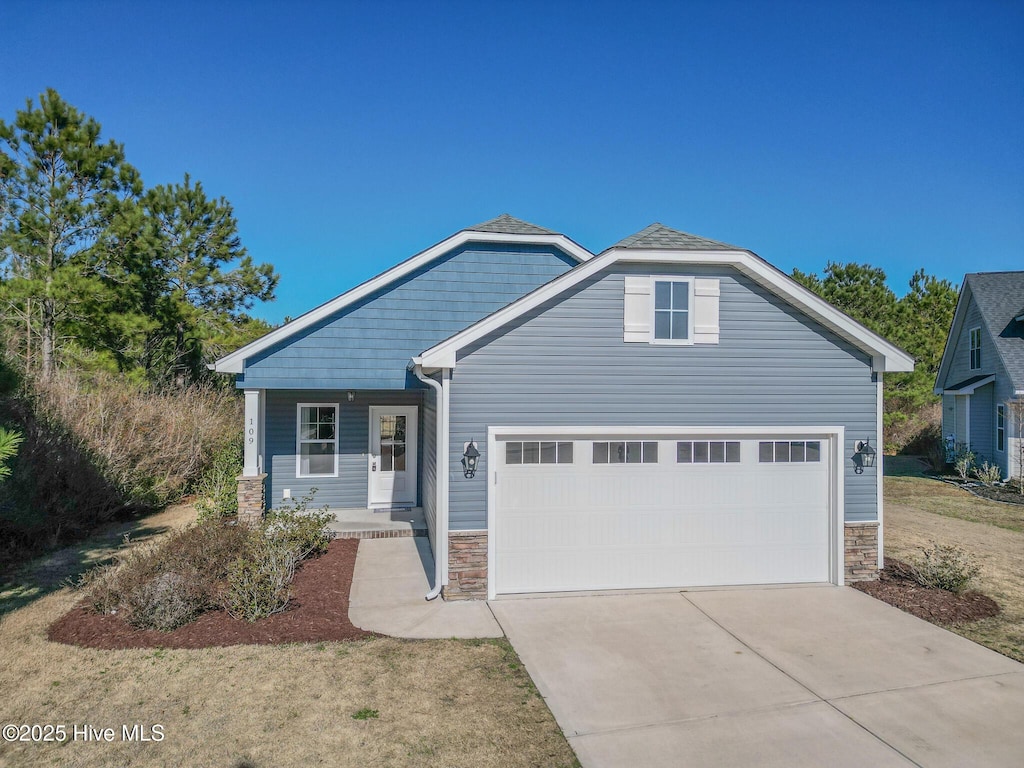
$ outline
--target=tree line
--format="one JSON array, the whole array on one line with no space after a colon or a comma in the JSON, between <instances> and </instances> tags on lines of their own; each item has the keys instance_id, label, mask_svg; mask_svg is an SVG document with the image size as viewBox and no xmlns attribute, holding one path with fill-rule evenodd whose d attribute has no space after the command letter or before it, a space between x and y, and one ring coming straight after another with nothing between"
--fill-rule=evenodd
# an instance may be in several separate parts
<instances>
[{"instance_id":1,"label":"tree line","mask_svg":"<svg viewBox=\"0 0 1024 768\"><path fill-rule=\"evenodd\" d=\"M921 268L910 279L907 292L900 298L886 285L886 275L883 269L866 264L828 262L822 275L793 270L792 277L871 330L907 351L917 362L912 373L889 373L884 376L885 407L887 422L913 414L937 400L933 388L958 298L958 288L951 282L928 274Z\"/></svg>"},{"instance_id":2,"label":"tree line","mask_svg":"<svg viewBox=\"0 0 1024 768\"><path fill-rule=\"evenodd\" d=\"M256 264L241 243L232 206L225 198L208 196L202 185L185 173L182 182L146 188L137 169L127 162L123 144L101 138L101 124L65 101L56 91L50 88L8 122L0 121L0 323L8 355L22 362L26 370L48 379L59 366L113 371L155 383L186 383L204 376L206 363L271 329L269 325L246 314L256 301L273 300L278 277L270 263Z\"/></svg>"}]
</instances>

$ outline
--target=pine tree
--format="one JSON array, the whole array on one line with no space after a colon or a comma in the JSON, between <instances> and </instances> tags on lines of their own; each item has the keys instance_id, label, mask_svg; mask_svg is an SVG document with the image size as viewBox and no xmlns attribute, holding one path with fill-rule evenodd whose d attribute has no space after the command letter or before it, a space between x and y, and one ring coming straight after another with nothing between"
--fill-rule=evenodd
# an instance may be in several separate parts
<instances>
[{"instance_id":1,"label":"pine tree","mask_svg":"<svg viewBox=\"0 0 1024 768\"><path fill-rule=\"evenodd\" d=\"M64 101L54 89L47 89L35 107L31 99L10 125L0 120L0 261L4 275L3 300L24 324L26 361L46 378L52 373L63 344L104 323L104 309L116 305L118 281L124 279L124 266L111 262L110 253L96 244L122 202L142 192L137 171L124 161L123 147L114 141L100 142L100 124ZM38 365L32 350L38 336Z\"/></svg>"},{"instance_id":2,"label":"pine tree","mask_svg":"<svg viewBox=\"0 0 1024 768\"><path fill-rule=\"evenodd\" d=\"M156 374L155 365L170 373L178 383L198 374L205 359L204 344L213 343L218 347L233 336L246 335L245 329L254 322L243 313L256 302L272 300L278 279L271 264L255 264L240 241L232 206L225 198L210 199L201 185L186 174L182 184L157 186L146 193L139 204L149 234L138 236L138 245L148 251L148 258L135 261L141 273L143 312L156 321L157 326L149 336L149 346L154 355L149 361L150 369Z\"/></svg>"}]
</instances>

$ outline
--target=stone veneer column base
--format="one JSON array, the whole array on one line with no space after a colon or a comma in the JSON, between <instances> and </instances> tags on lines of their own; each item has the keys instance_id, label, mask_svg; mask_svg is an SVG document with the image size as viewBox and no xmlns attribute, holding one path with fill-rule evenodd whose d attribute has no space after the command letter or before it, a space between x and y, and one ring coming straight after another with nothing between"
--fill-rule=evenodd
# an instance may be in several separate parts
<instances>
[{"instance_id":1,"label":"stone veneer column base","mask_svg":"<svg viewBox=\"0 0 1024 768\"><path fill-rule=\"evenodd\" d=\"M878 579L878 525L875 521L870 523L848 523L844 526L845 582L849 583L861 581Z\"/></svg>"},{"instance_id":2,"label":"stone veneer column base","mask_svg":"<svg viewBox=\"0 0 1024 768\"><path fill-rule=\"evenodd\" d=\"M445 600L487 599L487 531L450 531L449 536L449 571L448 582L442 591Z\"/></svg>"},{"instance_id":3,"label":"stone veneer column base","mask_svg":"<svg viewBox=\"0 0 1024 768\"><path fill-rule=\"evenodd\" d=\"M265 486L264 481L267 475L261 474L254 476L241 476L237 477L238 485L237 495L238 503L238 522L253 528L263 516L265 509Z\"/></svg>"}]
</instances>

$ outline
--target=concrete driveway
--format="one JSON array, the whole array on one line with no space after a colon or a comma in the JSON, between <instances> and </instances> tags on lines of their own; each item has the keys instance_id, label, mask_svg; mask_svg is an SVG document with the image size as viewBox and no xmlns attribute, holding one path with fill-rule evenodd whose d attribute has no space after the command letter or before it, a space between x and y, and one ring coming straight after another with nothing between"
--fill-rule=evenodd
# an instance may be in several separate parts
<instances>
[{"instance_id":1,"label":"concrete driveway","mask_svg":"<svg viewBox=\"0 0 1024 768\"><path fill-rule=\"evenodd\" d=\"M717 590L674 593L511 599L491 602L491 607L585 768L684 766L1016 766L1024 764L1024 665L888 606L851 588L811 587Z\"/></svg>"}]
</instances>

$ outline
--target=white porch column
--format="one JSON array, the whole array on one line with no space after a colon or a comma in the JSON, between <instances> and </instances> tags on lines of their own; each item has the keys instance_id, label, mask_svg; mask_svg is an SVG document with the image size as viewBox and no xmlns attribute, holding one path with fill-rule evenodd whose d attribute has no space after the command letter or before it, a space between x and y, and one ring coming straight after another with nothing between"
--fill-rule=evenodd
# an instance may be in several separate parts
<instances>
[{"instance_id":1,"label":"white porch column","mask_svg":"<svg viewBox=\"0 0 1024 768\"><path fill-rule=\"evenodd\" d=\"M262 442L262 432L264 427L261 422L262 412L261 403L263 395L263 390L253 389L245 389L244 394L244 440L243 477L254 477L260 475L262 471L260 449Z\"/></svg>"}]
</instances>

